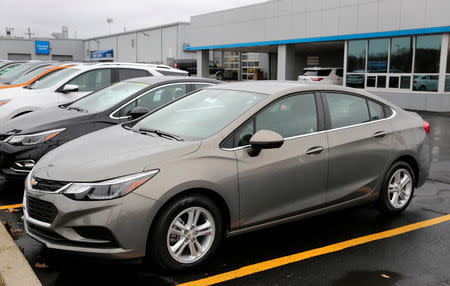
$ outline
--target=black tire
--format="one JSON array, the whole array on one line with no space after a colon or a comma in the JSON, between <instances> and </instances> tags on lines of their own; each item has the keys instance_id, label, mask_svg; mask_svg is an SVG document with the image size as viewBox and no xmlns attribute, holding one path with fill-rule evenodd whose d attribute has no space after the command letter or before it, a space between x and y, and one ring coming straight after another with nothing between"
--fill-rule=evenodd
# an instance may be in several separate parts
<instances>
[{"instance_id":1,"label":"black tire","mask_svg":"<svg viewBox=\"0 0 450 286\"><path fill-rule=\"evenodd\" d=\"M222 73L221 74L220 72L216 74L216 79L220 81L222 81L224 77Z\"/></svg>"},{"instance_id":2,"label":"black tire","mask_svg":"<svg viewBox=\"0 0 450 286\"><path fill-rule=\"evenodd\" d=\"M224 234L223 218L220 209L214 201L203 195L199 194L191 194L187 196L182 197L168 204L158 216L150 233L147 245L147 259L155 264L160 269L168 271L182 271L194 268L205 262L215 251L223 238ZM192 207L199 207L208 211L213 216L215 227L215 234L210 247L200 259L191 263L182 263L174 259L169 252L167 244L167 235L172 223L179 214Z\"/></svg>"},{"instance_id":3,"label":"black tire","mask_svg":"<svg viewBox=\"0 0 450 286\"><path fill-rule=\"evenodd\" d=\"M388 171L384 177L379 196L376 202L375 201L375 206L377 210L384 214L393 215L399 214L405 210L409 205L414 195L415 185L415 178L414 173L411 168L409 164L403 161L398 161L393 164ZM411 177L411 189L409 198L407 202L403 206L399 207L394 207L390 201L389 194L389 185L390 181L395 173L401 169L406 169L409 173Z\"/></svg>"}]
</instances>

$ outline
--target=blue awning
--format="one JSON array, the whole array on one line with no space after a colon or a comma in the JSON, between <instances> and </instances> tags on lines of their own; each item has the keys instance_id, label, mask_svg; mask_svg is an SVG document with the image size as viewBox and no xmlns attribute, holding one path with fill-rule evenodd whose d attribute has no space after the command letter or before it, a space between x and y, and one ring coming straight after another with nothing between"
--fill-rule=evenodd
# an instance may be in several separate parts
<instances>
[{"instance_id":1,"label":"blue awning","mask_svg":"<svg viewBox=\"0 0 450 286\"><path fill-rule=\"evenodd\" d=\"M111 50L103 50L95 51L90 53L90 58L92 59L96 59L113 58L114 56L113 49L109 49Z\"/></svg>"}]
</instances>

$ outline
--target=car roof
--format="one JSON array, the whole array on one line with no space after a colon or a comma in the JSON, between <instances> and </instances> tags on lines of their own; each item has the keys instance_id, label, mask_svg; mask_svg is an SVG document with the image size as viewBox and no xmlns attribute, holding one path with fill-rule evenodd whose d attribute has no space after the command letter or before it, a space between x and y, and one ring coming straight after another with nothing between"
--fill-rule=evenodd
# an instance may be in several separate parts
<instances>
[{"instance_id":1,"label":"car roof","mask_svg":"<svg viewBox=\"0 0 450 286\"><path fill-rule=\"evenodd\" d=\"M181 81L196 82L205 82L212 83L216 84L223 83L223 82L213 79L207 78L192 77L184 76L153 76L149 77L142 77L125 80L125 81L132 82L147 84L152 85L164 82L177 82Z\"/></svg>"}]
</instances>

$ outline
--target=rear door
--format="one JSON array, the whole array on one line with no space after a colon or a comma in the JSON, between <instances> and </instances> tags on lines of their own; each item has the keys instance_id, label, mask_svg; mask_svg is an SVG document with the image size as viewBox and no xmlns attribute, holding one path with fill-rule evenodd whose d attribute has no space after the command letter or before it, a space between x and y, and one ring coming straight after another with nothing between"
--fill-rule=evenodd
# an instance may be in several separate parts
<instances>
[{"instance_id":1,"label":"rear door","mask_svg":"<svg viewBox=\"0 0 450 286\"><path fill-rule=\"evenodd\" d=\"M326 196L327 156L327 137L326 132L321 132L321 108L313 93L302 93L289 96L276 101L265 108L239 129L234 138L235 152L237 160L239 174L240 226L245 227L284 217L292 216L325 203ZM253 134L260 130L272 130L286 138L282 148L262 150L258 156L252 157L248 155L249 141Z\"/></svg>"},{"instance_id":2,"label":"rear door","mask_svg":"<svg viewBox=\"0 0 450 286\"><path fill-rule=\"evenodd\" d=\"M391 151L391 128L388 121L384 120L386 115L383 105L355 94L328 91L322 93L325 106L328 130L329 158L327 203L337 203L362 196L371 192L380 181Z\"/></svg>"}]
</instances>

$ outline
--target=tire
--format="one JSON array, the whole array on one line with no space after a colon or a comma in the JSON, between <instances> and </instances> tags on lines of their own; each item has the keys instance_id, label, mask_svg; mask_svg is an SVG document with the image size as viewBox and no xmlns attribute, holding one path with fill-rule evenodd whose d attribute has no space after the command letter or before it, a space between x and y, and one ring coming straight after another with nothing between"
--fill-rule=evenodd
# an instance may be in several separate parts
<instances>
[{"instance_id":1,"label":"tire","mask_svg":"<svg viewBox=\"0 0 450 286\"><path fill-rule=\"evenodd\" d=\"M388 171L383 181L379 196L374 206L382 213L392 215L399 214L407 208L413 197L415 188L414 184L415 180L414 173L408 163L400 161L393 164ZM408 180L403 184L402 180ZM406 179L407 176L410 179Z\"/></svg>"},{"instance_id":2,"label":"tire","mask_svg":"<svg viewBox=\"0 0 450 286\"><path fill-rule=\"evenodd\" d=\"M213 253L221 242L224 232L222 215L220 209L215 202L205 196L198 194L191 194L169 203L157 218L150 234L147 246L148 259L161 269L172 271L181 271L190 269L198 266L207 260ZM206 229L199 229L189 227L189 212L194 217L198 212L199 216L196 225L198 227L205 226L209 221L210 227ZM192 246L197 254L197 257L192 258ZM173 233L169 235L169 229L173 229ZM201 246L203 249L203 254L199 250ZM212 232L212 234L203 235L201 234ZM186 229L179 227L184 226Z\"/></svg>"},{"instance_id":3,"label":"tire","mask_svg":"<svg viewBox=\"0 0 450 286\"><path fill-rule=\"evenodd\" d=\"M425 86L420 86L419 91L426 91L427 90Z\"/></svg>"},{"instance_id":4,"label":"tire","mask_svg":"<svg viewBox=\"0 0 450 286\"><path fill-rule=\"evenodd\" d=\"M216 75L216 79L220 81L224 80L223 79L223 74L221 73L217 73Z\"/></svg>"}]
</instances>

